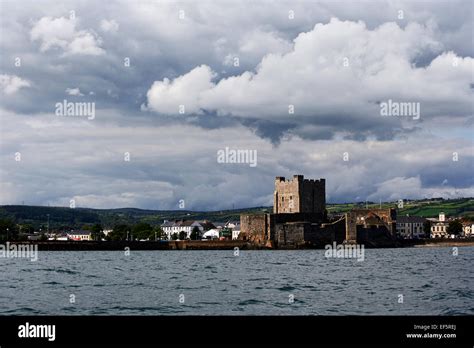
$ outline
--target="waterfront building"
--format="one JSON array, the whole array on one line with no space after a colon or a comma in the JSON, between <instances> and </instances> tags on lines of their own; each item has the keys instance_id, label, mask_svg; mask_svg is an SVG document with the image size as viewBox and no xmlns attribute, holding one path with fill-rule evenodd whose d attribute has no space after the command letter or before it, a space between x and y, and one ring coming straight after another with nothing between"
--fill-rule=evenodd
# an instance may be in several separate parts
<instances>
[{"instance_id":1,"label":"waterfront building","mask_svg":"<svg viewBox=\"0 0 474 348\"><path fill-rule=\"evenodd\" d=\"M463 236L468 237L470 237L474 236L474 224L471 222L464 222L463 225Z\"/></svg>"},{"instance_id":2,"label":"waterfront building","mask_svg":"<svg viewBox=\"0 0 474 348\"><path fill-rule=\"evenodd\" d=\"M240 224L240 222L233 225L235 226L231 228L232 232L232 240L237 240L241 231Z\"/></svg>"},{"instance_id":3,"label":"waterfront building","mask_svg":"<svg viewBox=\"0 0 474 348\"><path fill-rule=\"evenodd\" d=\"M447 238L448 236L447 229L449 224L446 220L446 218L444 212L440 212L438 220L432 220L431 229L431 238Z\"/></svg>"},{"instance_id":4,"label":"waterfront building","mask_svg":"<svg viewBox=\"0 0 474 348\"><path fill-rule=\"evenodd\" d=\"M69 240L76 241L88 241L92 240L92 233L89 231L72 231L66 234Z\"/></svg>"},{"instance_id":5,"label":"waterfront building","mask_svg":"<svg viewBox=\"0 0 474 348\"><path fill-rule=\"evenodd\" d=\"M165 220L161 227L164 233L166 234L169 241L174 233L180 234L180 232L186 232L186 239L190 237L193 230L196 226L199 230L201 236L205 232L214 228L215 228L214 224L207 220L200 221L186 220L181 220L169 221Z\"/></svg>"},{"instance_id":6,"label":"waterfront building","mask_svg":"<svg viewBox=\"0 0 474 348\"><path fill-rule=\"evenodd\" d=\"M397 219L396 228L398 237L406 239L416 239L425 237L424 224L427 220L425 218L416 216L398 216Z\"/></svg>"}]
</instances>

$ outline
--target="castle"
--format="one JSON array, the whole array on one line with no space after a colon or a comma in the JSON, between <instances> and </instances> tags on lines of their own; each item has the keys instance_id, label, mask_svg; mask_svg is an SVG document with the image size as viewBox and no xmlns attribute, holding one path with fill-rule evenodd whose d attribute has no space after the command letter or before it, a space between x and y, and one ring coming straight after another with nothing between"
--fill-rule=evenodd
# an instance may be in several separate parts
<instances>
[{"instance_id":1,"label":"castle","mask_svg":"<svg viewBox=\"0 0 474 348\"><path fill-rule=\"evenodd\" d=\"M284 213L311 213L324 214L326 202L325 199L325 179L313 180L304 179L303 175L294 175L293 180L285 180L285 177L276 177L275 181L274 202L273 210L275 214Z\"/></svg>"},{"instance_id":2,"label":"castle","mask_svg":"<svg viewBox=\"0 0 474 348\"><path fill-rule=\"evenodd\" d=\"M304 179L304 175L294 175L292 179L287 180L283 177L276 177L275 184L273 213L251 214L242 214L240 218L241 222L241 233L239 238L263 246L275 248L322 247L333 242L342 243L362 243L371 246L390 246L394 243L396 234L396 212L394 208L384 209L353 209L343 215L329 218L326 208L325 185L325 179L314 180Z\"/></svg>"}]
</instances>

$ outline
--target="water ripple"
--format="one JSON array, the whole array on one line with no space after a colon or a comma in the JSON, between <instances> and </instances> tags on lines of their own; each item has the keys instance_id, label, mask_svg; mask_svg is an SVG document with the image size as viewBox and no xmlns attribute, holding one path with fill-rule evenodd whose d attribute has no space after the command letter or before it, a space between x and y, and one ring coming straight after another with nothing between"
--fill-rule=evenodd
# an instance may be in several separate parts
<instances>
[{"instance_id":1,"label":"water ripple","mask_svg":"<svg viewBox=\"0 0 474 348\"><path fill-rule=\"evenodd\" d=\"M322 250L270 251L244 251L238 258L230 257L227 251L164 252L158 251L141 251L128 258L121 252L108 251L42 252L37 262L12 259L2 264L1 279L0 315L76 315L80 314L89 315L183 315L243 314L256 315L388 315L474 315L473 275L471 267L474 262L474 247L465 247L461 256L453 258L449 248L368 249L363 262L341 259L326 259ZM76 295L76 303L67 306L71 294ZM404 295L404 304L397 303L399 293ZM184 304L178 301L181 295L185 298ZM289 295L294 295L294 302L289 302Z\"/></svg>"}]
</instances>

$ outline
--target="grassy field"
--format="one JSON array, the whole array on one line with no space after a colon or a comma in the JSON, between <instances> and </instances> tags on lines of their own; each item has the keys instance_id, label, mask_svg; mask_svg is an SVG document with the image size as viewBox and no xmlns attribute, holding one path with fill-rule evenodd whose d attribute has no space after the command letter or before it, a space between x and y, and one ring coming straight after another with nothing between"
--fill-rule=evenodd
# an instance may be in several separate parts
<instances>
[{"instance_id":1,"label":"grassy field","mask_svg":"<svg viewBox=\"0 0 474 348\"><path fill-rule=\"evenodd\" d=\"M382 204L374 203L357 203L328 205L327 209L329 213L341 213L346 212L354 208L365 208L366 206L369 208L396 208L399 215L404 215L428 217L437 217L440 212L444 212L449 217L474 217L474 199L470 198L461 198L463 199L443 200L431 200L409 201L405 201L403 204L403 208L398 208L398 202L383 202Z\"/></svg>"},{"instance_id":2,"label":"grassy field","mask_svg":"<svg viewBox=\"0 0 474 348\"><path fill-rule=\"evenodd\" d=\"M216 222L225 222L231 220L239 220L242 213L256 213L271 212L273 207L259 207L243 209L203 212L179 210L169 211L145 210L132 208L114 209L102 209L51 207L15 205L0 206L0 219L8 219L20 224L30 224L36 228L46 227L49 214L50 228L80 228L86 225L98 223L110 228L117 224L135 224L139 222L146 222L152 225L159 225L165 220L176 220L180 219L195 220L210 220ZM397 210L399 215L404 215L428 217L437 217L439 212L443 212L449 217L469 217L474 220L474 198L464 198L462 199L444 200L440 199L412 201L405 201L403 208ZM384 202L380 204L371 202L359 202L361 203L328 204L327 209L330 214L338 214L346 212L354 208L380 208L397 208L397 202Z\"/></svg>"}]
</instances>

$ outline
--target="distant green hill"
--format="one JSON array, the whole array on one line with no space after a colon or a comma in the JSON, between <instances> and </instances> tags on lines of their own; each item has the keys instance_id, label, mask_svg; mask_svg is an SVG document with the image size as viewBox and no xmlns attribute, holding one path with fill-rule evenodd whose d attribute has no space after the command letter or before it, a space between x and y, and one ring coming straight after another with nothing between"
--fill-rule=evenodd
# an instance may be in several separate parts
<instances>
[{"instance_id":1,"label":"distant green hill","mask_svg":"<svg viewBox=\"0 0 474 348\"><path fill-rule=\"evenodd\" d=\"M148 210L133 208L107 209L75 208L34 206L18 205L5 205L0 207L0 219L7 219L20 224L28 224L33 226L37 230L41 228L45 229L48 223L48 214L49 220L50 228L78 229L86 225L92 225L98 223L107 228L111 228L115 225L122 224L135 224L139 222L144 222L154 225L159 225L165 220L178 220L182 219L193 220L208 220L221 222L225 222L229 220L240 220L240 213L251 213L271 211L272 208L266 207L206 212L199 212L183 210L166 211Z\"/></svg>"},{"instance_id":2,"label":"distant green hill","mask_svg":"<svg viewBox=\"0 0 474 348\"><path fill-rule=\"evenodd\" d=\"M241 213L248 213L271 212L273 207L262 207L206 212L199 212L182 210L164 211L138 209L134 208L104 209L76 208L12 205L0 206L0 219L8 219L20 224L31 224L35 229L46 228L49 214L50 229L61 228L77 229L84 226L99 223L106 228L110 228L118 224L135 224L139 222L146 222L152 225L159 225L165 220L187 219L192 220L208 220L222 222L230 220L239 220ZM436 217L442 211L449 217L459 217L464 216L474 218L474 199L470 198L448 200L438 199L412 201L405 201L403 209L398 209L398 215L404 215L430 217ZM357 203L335 204L327 204L329 214L340 214L357 207L370 207L397 208L397 203L387 203L361 202Z\"/></svg>"},{"instance_id":3,"label":"distant green hill","mask_svg":"<svg viewBox=\"0 0 474 348\"><path fill-rule=\"evenodd\" d=\"M404 215L428 217L437 217L440 212L444 212L449 217L474 217L474 198L466 198L446 200L439 198L436 199L426 200L404 201L403 208L399 209L397 202L382 202L381 204L377 203L369 202L366 204L365 202L341 204L328 204L327 206L328 212L333 214L342 213L358 207L363 208L367 207L372 208L376 208L380 207L385 208L396 208L399 215Z\"/></svg>"}]
</instances>

